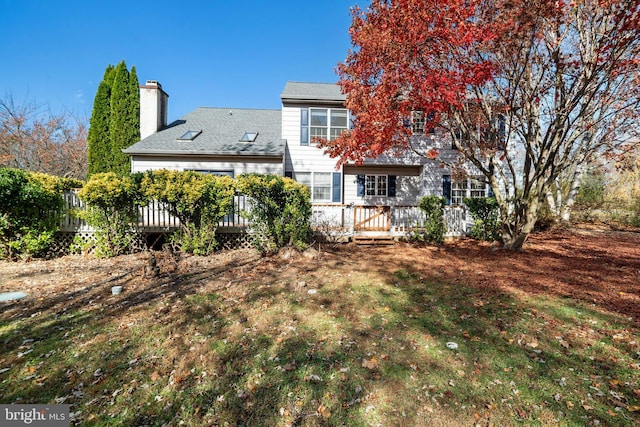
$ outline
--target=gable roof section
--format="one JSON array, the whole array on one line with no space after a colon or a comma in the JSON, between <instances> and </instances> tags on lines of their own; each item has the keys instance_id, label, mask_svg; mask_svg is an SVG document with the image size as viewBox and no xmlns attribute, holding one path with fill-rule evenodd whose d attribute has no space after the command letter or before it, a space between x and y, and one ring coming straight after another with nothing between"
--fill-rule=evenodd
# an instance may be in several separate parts
<instances>
[{"instance_id":1,"label":"gable roof section","mask_svg":"<svg viewBox=\"0 0 640 427\"><path fill-rule=\"evenodd\" d=\"M281 110L219 108L200 107L186 115L182 118L170 124L164 129L142 140L123 150L124 153L134 155L201 155L224 156L250 156L283 157L285 150L285 141L281 136ZM245 132L258 132L254 142L239 142ZM199 131L203 131L191 140L178 140L188 131Z\"/></svg>"},{"instance_id":2,"label":"gable roof section","mask_svg":"<svg viewBox=\"0 0 640 427\"><path fill-rule=\"evenodd\" d=\"M342 93L339 85L328 83L315 83L293 82L287 82L281 96L282 101L286 103L322 103L343 104L346 100L346 95Z\"/></svg>"}]
</instances>

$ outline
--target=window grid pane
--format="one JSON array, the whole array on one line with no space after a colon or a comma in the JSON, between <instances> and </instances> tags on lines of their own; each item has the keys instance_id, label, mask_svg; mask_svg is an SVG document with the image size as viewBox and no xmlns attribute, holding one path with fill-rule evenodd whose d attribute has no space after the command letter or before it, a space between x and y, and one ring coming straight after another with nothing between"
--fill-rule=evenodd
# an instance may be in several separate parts
<instances>
[{"instance_id":1,"label":"window grid pane","mask_svg":"<svg viewBox=\"0 0 640 427\"><path fill-rule=\"evenodd\" d=\"M365 193L368 196L375 196L376 184L376 178L375 176L368 175L366 176L365 187L366 190Z\"/></svg>"},{"instance_id":2,"label":"window grid pane","mask_svg":"<svg viewBox=\"0 0 640 427\"><path fill-rule=\"evenodd\" d=\"M459 181L455 181L452 183L451 198L451 205L463 205L463 200L467 195L467 179Z\"/></svg>"},{"instance_id":3,"label":"window grid pane","mask_svg":"<svg viewBox=\"0 0 640 427\"><path fill-rule=\"evenodd\" d=\"M311 138L317 138L326 139L327 135L327 128L315 127L311 127Z\"/></svg>"},{"instance_id":4,"label":"window grid pane","mask_svg":"<svg viewBox=\"0 0 640 427\"><path fill-rule=\"evenodd\" d=\"M386 196L387 194L387 176L378 176L377 189L377 195L380 196Z\"/></svg>"},{"instance_id":5,"label":"window grid pane","mask_svg":"<svg viewBox=\"0 0 640 427\"><path fill-rule=\"evenodd\" d=\"M336 128L332 127L330 130L330 140L334 140L340 136L343 132L347 130L347 128Z\"/></svg>"},{"instance_id":6,"label":"window grid pane","mask_svg":"<svg viewBox=\"0 0 640 427\"><path fill-rule=\"evenodd\" d=\"M331 188L315 187L314 186L313 195L313 200L316 201L329 201L331 196Z\"/></svg>"},{"instance_id":7,"label":"window grid pane","mask_svg":"<svg viewBox=\"0 0 640 427\"><path fill-rule=\"evenodd\" d=\"M305 185L311 189L312 180L311 179L311 173L309 172L296 172L295 177L296 181Z\"/></svg>"},{"instance_id":8,"label":"window grid pane","mask_svg":"<svg viewBox=\"0 0 640 427\"><path fill-rule=\"evenodd\" d=\"M482 198L486 196L486 184L482 181L479 179L473 179L473 177L470 181L470 197L473 198Z\"/></svg>"}]
</instances>

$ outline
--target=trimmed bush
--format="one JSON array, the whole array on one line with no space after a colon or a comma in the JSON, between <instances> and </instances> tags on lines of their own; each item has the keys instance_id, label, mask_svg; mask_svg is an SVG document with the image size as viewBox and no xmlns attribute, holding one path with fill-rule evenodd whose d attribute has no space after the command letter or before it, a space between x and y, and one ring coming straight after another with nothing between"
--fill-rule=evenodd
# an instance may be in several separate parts
<instances>
[{"instance_id":1,"label":"trimmed bush","mask_svg":"<svg viewBox=\"0 0 640 427\"><path fill-rule=\"evenodd\" d=\"M90 226L94 227L96 231L96 257L111 257L130 252L133 243L138 236L137 228L139 212L139 207L144 206L148 203L148 199L141 191L135 181L139 181L139 177L126 176L120 177L112 172L94 174L78 194L80 198L88 205L88 210L82 214L84 218Z\"/></svg>"},{"instance_id":2,"label":"trimmed bush","mask_svg":"<svg viewBox=\"0 0 640 427\"><path fill-rule=\"evenodd\" d=\"M181 221L181 229L172 236L172 241L183 251L199 255L208 255L214 251L218 245L215 235L219 221L232 209L235 192L235 182L231 177L202 174L192 171L180 171L157 170L144 173L141 182L141 189L147 197L155 199L162 203L169 212Z\"/></svg>"},{"instance_id":3,"label":"trimmed bush","mask_svg":"<svg viewBox=\"0 0 640 427\"><path fill-rule=\"evenodd\" d=\"M263 254L274 252L283 247L290 246L305 249L311 232L310 220L311 216L311 194L308 187L289 178L273 175L243 174L238 179L238 190L249 197L250 211L243 214L250 219L254 234L254 246Z\"/></svg>"},{"instance_id":4,"label":"trimmed bush","mask_svg":"<svg viewBox=\"0 0 640 427\"><path fill-rule=\"evenodd\" d=\"M474 225L469 235L477 240L490 241L501 241L500 230L499 208L495 198L465 198L463 201L474 220Z\"/></svg>"}]
</instances>

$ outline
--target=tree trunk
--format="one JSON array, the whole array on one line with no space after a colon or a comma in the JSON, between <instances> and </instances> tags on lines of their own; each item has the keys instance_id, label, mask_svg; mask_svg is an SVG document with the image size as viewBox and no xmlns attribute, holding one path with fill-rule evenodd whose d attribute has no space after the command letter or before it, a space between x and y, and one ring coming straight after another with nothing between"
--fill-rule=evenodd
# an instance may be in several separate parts
<instances>
[{"instance_id":1,"label":"tree trunk","mask_svg":"<svg viewBox=\"0 0 640 427\"><path fill-rule=\"evenodd\" d=\"M562 205L560 214L560 218L561 222L567 224L570 220L571 211L574 204L579 191L580 187L582 183L583 173L584 167L578 166L575 171L572 177L569 191Z\"/></svg>"},{"instance_id":2,"label":"tree trunk","mask_svg":"<svg viewBox=\"0 0 640 427\"><path fill-rule=\"evenodd\" d=\"M523 200L520 202L521 206L516 208L512 214L507 217L503 216L502 236L504 249L516 251L521 251L529 235L533 230L537 220L538 200L529 201Z\"/></svg>"}]
</instances>

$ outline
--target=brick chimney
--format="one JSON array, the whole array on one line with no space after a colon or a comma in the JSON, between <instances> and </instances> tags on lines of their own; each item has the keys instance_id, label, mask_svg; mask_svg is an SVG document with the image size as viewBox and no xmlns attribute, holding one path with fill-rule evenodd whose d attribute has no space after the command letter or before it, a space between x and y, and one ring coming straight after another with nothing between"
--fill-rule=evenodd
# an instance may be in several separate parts
<instances>
[{"instance_id":1,"label":"brick chimney","mask_svg":"<svg viewBox=\"0 0 640 427\"><path fill-rule=\"evenodd\" d=\"M163 91L161 84L157 81L153 80L147 80L145 85L140 85L140 138L143 139L166 127L167 123L168 101L169 95Z\"/></svg>"}]
</instances>

